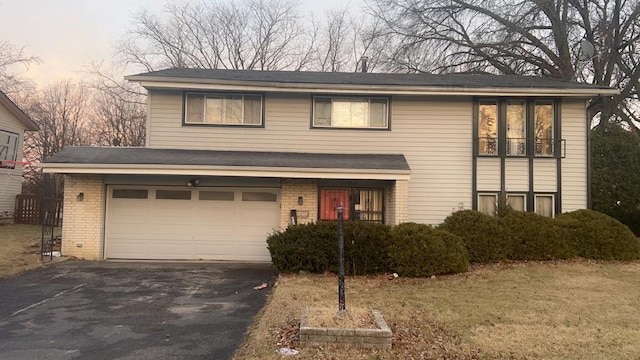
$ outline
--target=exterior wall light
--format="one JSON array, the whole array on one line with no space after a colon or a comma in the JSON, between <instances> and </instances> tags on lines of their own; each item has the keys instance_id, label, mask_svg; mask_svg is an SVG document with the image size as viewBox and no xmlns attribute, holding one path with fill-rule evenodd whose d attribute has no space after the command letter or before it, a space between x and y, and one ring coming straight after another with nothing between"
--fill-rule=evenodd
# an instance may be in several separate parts
<instances>
[{"instance_id":1,"label":"exterior wall light","mask_svg":"<svg viewBox=\"0 0 640 360\"><path fill-rule=\"evenodd\" d=\"M304 201L302 196L299 196L297 200L298 205L303 205Z\"/></svg>"},{"instance_id":2,"label":"exterior wall light","mask_svg":"<svg viewBox=\"0 0 640 360\"><path fill-rule=\"evenodd\" d=\"M78 202L79 201L83 201L84 199L84 194L85 193L81 192L79 193L78 193L76 198Z\"/></svg>"},{"instance_id":3,"label":"exterior wall light","mask_svg":"<svg viewBox=\"0 0 640 360\"><path fill-rule=\"evenodd\" d=\"M191 179L187 184L188 187L193 187L197 186L200 182L200 180L198 179Z\"/></svg>"}]
</instances>

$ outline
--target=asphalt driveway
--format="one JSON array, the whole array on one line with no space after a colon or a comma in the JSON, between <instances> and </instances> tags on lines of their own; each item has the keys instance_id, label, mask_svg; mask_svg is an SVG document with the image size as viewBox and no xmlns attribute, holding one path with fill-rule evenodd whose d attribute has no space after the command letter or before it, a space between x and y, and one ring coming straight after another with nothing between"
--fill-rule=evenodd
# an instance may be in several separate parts
<instances>
[{"instance_id":1,"label":"asphalt driveway","mask_svg":"<svg viewBox=\"0 0 640 360\"><path fill-rule=\"evenodd\" d=\"M255 264L93 262L68 261L58 265L39 269L8 279L0 280L0 359L230 359L236 348L241 344L244 334L254 315L264 306L269 289L254 291L253 287L273 280L270 265Z\"/></svg>"}]
</instances>

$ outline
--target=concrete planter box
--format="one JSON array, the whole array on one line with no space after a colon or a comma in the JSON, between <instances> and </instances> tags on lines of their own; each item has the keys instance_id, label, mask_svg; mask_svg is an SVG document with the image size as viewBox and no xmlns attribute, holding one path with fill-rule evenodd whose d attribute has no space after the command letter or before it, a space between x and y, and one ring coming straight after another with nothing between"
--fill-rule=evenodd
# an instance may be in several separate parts
<instances>
[{"instance_id":1,"label":"concrete planter box","mask_svg":"<svg viewBox=\"0 0 640 360\"><path fill-rule=\"evenodd\" d=\"M392 343L392 333L381 314L378 310L372 310L373 317L377 328L373 329L357 328L353 329L341 328L332 328L312 327L308 325L308 308L304 307L302 311L300 326L300 346L324 346L334 344L341 346L361 348L370 348L391 349Z\"/></svg>"}]
</instances>

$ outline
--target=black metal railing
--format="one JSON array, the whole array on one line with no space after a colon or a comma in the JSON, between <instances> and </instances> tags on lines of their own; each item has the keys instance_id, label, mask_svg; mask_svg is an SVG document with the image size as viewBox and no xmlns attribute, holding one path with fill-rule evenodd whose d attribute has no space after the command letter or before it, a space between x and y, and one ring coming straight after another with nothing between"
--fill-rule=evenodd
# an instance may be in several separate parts
<instances>
[{"instance_id":1,"label":"black metal railing","mask_svg":"<svg viewBox=\"0 0 640 360\"><path fill-rule=\"evenodd\" d=\"M497 156L501 154L512 157L523 156L527 156L529 152L528 147L528 138L505 138L504 142L494 137L475 138L475 145L478 155L485 156ZM533 156L538 157L565 157L566 149L566 139L540 138L535 138L534 143Z\"/></svg>"}]
</instances>

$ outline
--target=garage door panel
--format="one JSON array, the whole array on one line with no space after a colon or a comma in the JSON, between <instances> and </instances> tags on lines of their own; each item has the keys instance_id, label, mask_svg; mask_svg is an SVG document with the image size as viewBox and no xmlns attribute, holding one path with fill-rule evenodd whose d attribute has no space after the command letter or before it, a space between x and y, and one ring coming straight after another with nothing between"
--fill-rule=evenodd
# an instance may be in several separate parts
<instances>
[{"instance_id":1,"label":"garage door panel","mask_svg":"<svg viewBox=\"0 0 640 360\"><path fill-rule=\"evenodd\" d=\"M170 194L191 191L191 200L167 199L156 199L155 195L158 189L164 188L146 188L149 195L147 199L110 198L107 211L106 258L147 259L194 259L219 260L271 261L265 238L279 225L279 190L249 189L168 189L165 193ZM118 194L128 194L122 191Z\"/></svg>"}]
</instances>

